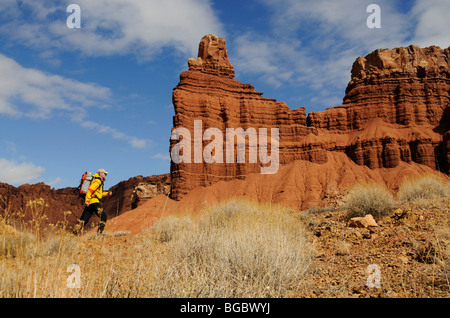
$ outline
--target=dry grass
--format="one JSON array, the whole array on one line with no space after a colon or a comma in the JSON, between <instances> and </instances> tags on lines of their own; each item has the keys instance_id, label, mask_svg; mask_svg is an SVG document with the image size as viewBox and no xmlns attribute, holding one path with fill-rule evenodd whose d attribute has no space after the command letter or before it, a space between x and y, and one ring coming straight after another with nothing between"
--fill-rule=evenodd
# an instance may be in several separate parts
<instances>
[{"instance_id":1,"label":"dry grass","mask_svg":"<svg viewBox=\"0 0 450 318\"><path fill-rule=\"evenodd\" d=\"M431 210L440 211L439 215L434 215L425 221L427 226L426 230L432 237L422 242L414 242L413 246L415 257L418 261L429 264L436 264L441 274L444 276L448 286L450 286L450 224L446 208L450 195L450 181L443 179L431 174L425 174L418 177L406 179L399 188L397 196L402 201L405 208L410 211L424 211Z\"/></svg>"},{"instance_id":2,"label":"dry grass","mask_svg":"<svg viewBox=\"0 0 450 318\"><path fill-rule=\"evenodd\" d=\"M422 215L422 221L414 223L416 230L426 234L418 241L411 238L414 258L418 261L427 264L434 264L442 272L450 288L450 232L449 201L448 197L435 197L426 199L423 198L409 202L403 203L403 209L408 212L409 211Z\"/></svg>"},{"instance_id":3,"label":"dry grass","mask_svg":"<svg viewBox=\"0 0 450 318\"><path fill-rule=\"evenodd\" d=\"M155 224L153 231L132 236L125 232L98 235L89 233L81 237L75 237L62 227L44 237L39 229L32 227L27 231L18 231L9 225L4 212L0 224L0 297L222 297L285 297L298 289L310 263L312 248L306 237L302 224L292 217L292 211L279 207L261 205L254 203L235 201L209 209L195 219L184 216L168 216ZM77 273L72 265L79 269L79 286L73 288ZM31 226L42 226L41 222L33 222Z\"/></svg>"},{"instance_id":4,"label":"dry grass","mask_svg":"<svg viewBox=\"0 0 450 318\"><path fill-rule=\"evenodd\" d=\"M231 201L205 211L195 223L182 228L178 226L181 222L175 219L162 221L170 230L174 226L180 229L167 243L167 252L163 268L157 272L155 290L160 297L282 297L298 290L312 258L312 247L307 238L303 225L292 216L292 211L278 206L261 205L242 201ZM161 232L162 223L155 226Z\"/></svg>"},{"instance_id":5,"label":"dry grass","mask_svg":"<svg viewBox=\"0 0 450 318\"><path fill-rule=\"evenodd\" d=\"M170 215L158 221L150 231L136 235L123 232L97 234L89 233L80 237L74 236L65 229L65 220L55 226L49 235L44 235L42 229L45 219L39 209L46 203L36 199L27 206L33 210L36 220L26 224L28 230L19 230L17 217L23 215L22 211L12 211L4 204L0 210L0 297L84 297L88 298L119 297L223 297L231 298L248 297L291 297L308 294L305 290L317 283L313 277L311 284L304 280L317 274L313 260L316 246L310 241L314 236L311 229L306 229L306 224L322 214L315 211L308 213L297 213L283 206L232 200L197 213L195 217L183 215ZM427 286L438 289L437 283L449 287L450 233L448 213L448 197L403 202L394 200L392 194L383 187L370 185L352 188L345 205L356 213L378 216L386 215L399 203L404 213L423 217L415 222L400 216L409 223L382 228L393 235L399 235L401 227L414 232L416 236L403 239L402 247L411 259L407 265L414 264L405 274L405 288L411 285L415 288L412 295L427 296ZM327 243L337 259L351 258L357 251L353 241L331 230ZM392 289L397 288L395 277L383 272L383 282L387 284L392 281ZM74 263L80 274L79 287L71 285L77 273L73 269ZM332 230L339 225L345 230L345 224L339 221L332 223L325 218ZM333 295L333 284L323 290L322 296ZM331 276L347 271L346 267L337 267L335 272L328 272ZM423 284L424 277L432 277L433 283ZM376 240L372 238L370 242L384 239L381 233ZM326 214L332 217L334 213L331 209ZM428 271L423 274L421 265ZM366 251L359 251L363 256Z\"/></svg>"},{"instance_id":6,"label":"dry grass","mask_svg":"<svg viewBox=\"0 0 450 318\"><path fill-rule=\"evenodd\" d=\"M436 199L448 197L450 196L450 181L444 181L443 179L431 174L426 174L421 176L413 178L406 179L401 185L398 192L398 196L399 200L406 202L417 202L424 199Z\"/></svg>"},{"instance_id":7,"label":"dry grass","mask_svg":"<svg viewBox=\"0 0 450 318\"><path fill-rule=\"evenodd\" d=\"M347 197L344 208L348 210L348 217L365 216L366 214L370 214L377 219L390 214L398 204L389 190L384 185L373 183L367 184L359 184L351 188Z\"/></svg>"}]
</instances>

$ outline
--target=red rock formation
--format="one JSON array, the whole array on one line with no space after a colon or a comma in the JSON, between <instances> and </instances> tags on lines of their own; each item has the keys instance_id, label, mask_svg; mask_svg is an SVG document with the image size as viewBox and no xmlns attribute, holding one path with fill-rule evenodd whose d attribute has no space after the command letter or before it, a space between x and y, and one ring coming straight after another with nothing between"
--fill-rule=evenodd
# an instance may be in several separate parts
<instances>
[{"instance_id":1,"label":"red rock formation","mask_svg":"<svg viewBox=\"0 0 450 318\"><path fill-rule=\"evenodd\" d=\"M360 142L367 144L363 147L358 141L347 146L347 152L354 161L360 164L365 164L373 168L396 166L400 160L408 162L414 161L448 173L449 166L446 157L447 150L442 147L443 136L448 129L444 123L449 121L444 116L444 112L448 112L450 101L450 50L433 46L423 49L412 45L393 49L379 49L364 57L359 57L354 63L352 69L352 78L347 87L343 105L317 113L313 112L309 114L307 119L309 126L313 127L344 131L364 129L366 123L376 118L393 125L391 132L385 132L385 136L375 135ZM384 141L386 136L390 140L388 144ZM363 151L365 160L360 159Z\"/></svg>"},{"instance_id":2,"label":"red rock formation","mask_svg":"<svg viewBox=\"0 0 450 318\"><path fill-rule=\"evenodd\" d=\"M168 195L170 191L170 174L163 174L161 175L157 175L145 177L141 176L137 176L120 182L109 189L113 194L111 197L106 197L103 201L104 208L107 213L108 218L112 218L137 207L147 200L159 194L164 194Z\"/></svg>"},{"instance_id":3,"label":"red rock formation","mask_svg":"<svg viewBox=\"0 0 450 318\"><path fill-rule=\"evenodd\" d=\"M80 217L83 206L83 201L74 192L74 188L53 189L48 185L41 183L31 185L27 184L22 185L17 188L8 184L0 183L0 214L4 216L7 212L9 220L14 220L17 226L22 226L27 227L34 216L32 211L37 212L40 208L47 218L43 224L44 227L50 224L56 224L66 221L66 226L69 227L76 223L77 218ZM36 206L30 205L30 201L36 201Z\"/></svg>"},{"instance_id":4,"label":"red rock formation","mask_svg":"<svg viewBox=\"0 0 450 318\"><path fill-rule=\"evenodd\" d=\"M429 167L414 162L410 163L401 162L394 168L372 169L364 165L359 165L354 162L343 152L335 151L327 153L327 163L315 163L308 160L297 160L285 165L281 165L278 172L272 175L268 174L252 173L247 175L245 179L222 180L207 187L197 187L188 193L180 200L173 200L163 195L159 195L147 201L135 209L110 220L107 224L105 230L109 232L120 231L128 231L132 233L139 233L148 229L161 217L171 214L197 214L203 209L207 209L218 203L235 198L260 202L269 202L275 204L282 204L299 211L312 207L324 206L328 205L336 207L341 203L346 189L352 186L357 182L371 182L384 183L389 187L395 189L405 176L417 176L435 171Z\"/></svg>"},{"instance_id":5,"label":"red rock formation","mask_svg":"<svg viewBox=\"0 0 450 318\"><path fill-rule=\"evenodd\" d=\"M420 125L425 124L438 125L445 110L449 105L450 95L450 50L433 46L422 49L416 46L412 46L392 49L379 49L363 57L356 58L351 71L352 78L347 87L343 105L322 112L309 114L308 122L311 127L346 130L360 129L364 123L373 118L380 118L389 123L405 125L416 124Z\"/></svg>"},{"instance_id":6,"label":"red rock formation","mask_svg":"<svg viewBox=\"0 0 450 318\"><path fill-rule=\"evenodd\" d=\"M225 40L214 35L210 35L203 38L199 45L198 56L197 60L191 58L188 60L189 70L197 70L204 73L209 74L232 78L234 78L234 69L229 60L227 51L225 47Z\"/></svg>"},{"instance_id":7,"label":"red rock formation","mask_svg":"<svg viewBox=\"0 0 450 318\"><path fill-rule=\"evenodd\" d=\"M113 196L103 201L108 215L107 230L126 230L137 233L152 225L161 215L189 211L194 211L233 197L242 197L262 201L285 204L300 209L327 204L326 200L358 181L371 181L382 182L395 189L406 175L443 171L448 173L450 166L450 96L449 49L408 47L376 51L355 61L350 82L342 105L319 112L311 112L307 117L304 108L290 109L285 103L264 97L250 85L234 80L234 69L228 58L224 40L209 34L200 43L198 60L189 59L189 70L181 74L179 83L173 92L174 115L173 120L174 131L179 128L186 128L192 138L188 143L192 151L190 157L192 163L171 161L171 175L131 178L112 187ZM223 163L206 163L203 158L195 164L195 120L201 120L200 136L209 128L217 128L219 139L225 145L227 128L255 129L266 128L270 137L270 128L279 128L279 171L274 174L261 174L261 167L269 165L258 156L255 163L249 163L250 149L246 146L244 163L237 163L238 148L233 145L234 161L226 163L226 149L223 149ZM50 205L44 209L51 222L60 221L65 211L72 210L69 221L73 224L81 214L83 203L72 193L73 188L55 190L44 184L26 185L17 188L0 183L0 194L6 201L0 201L0 208L10 207L15 211L25 210L28 200L42 198ZM171 141L170 150L178 146L185 136ZM201 140L201 149L211 145L211 140ZM269 151L275 139L266 139ZM213 153L218 159L220 152L217 147ZM167 199L168 190L174 200Z\"/></svg>"},{"instance_id":8,"label":"red rock formation","mask_svg":"<svg viewBox=\"0 0 450 318\"><path fill-rule=\"evenodd\" d=\"M39 183L31 185L27 184L16 187L6 184L0 182L0 215L5 215L6 211L14 219L16 224L27 226L33 218L32 208L28 202L41 199L38 204L42 203L42 212L48 217L43 224L45 226L66 220L67 229L71 229L81 215L84 208L84 201L74 192L75 188L54 189L43 183ZM164 174L162 175L144 177L140 175L121 182L109 189L113 192L113 195L102 200L103 205L109 219L136 208L149 199L159 194L163 194L168 195L170 191L170 174ZM68 210L72 213L65 214ZM146 190L143 194L140 190ZM23 214L19 217L18 218L18 214Z\"/></svg>"},{"instance_id":9,"label":"red rock formation","mask_svg":"<svg viewBox=\"0 0 450 318\"><path fill-rule=\"evenodd\" d=\"M195 133L194 120L201 120L202 126L201 134L208 128L214 127L221 131L224 145L227 128L269 128L279 128L279 163L284 165L297 160L303 160L323 164L327 162L330 152L343 152L355 163L373 169L397 167L401 162L420 164L447 172L449 167L448 143L448 111L450 103L450 68L449 49L441 49L434 46L422 49L415 46L385 50L380 49L356 60L352 69L352 78L347 87L343 105L320 112L312 112L306 117L304 108L291 110L285 103L262 97L262 93L255 91L253 86L234 80L234 70L228 59L225 41L213 35L206 35L200 42L198 60L188 59L189 70L182 73L179 82L173 93L173 102L175 110L173 121L174 130L184 126L191 134L191 162L171 162L172 198L178 200L197 187L208 186L223 180L244 179L251 173L259 173L262 163L249 163L249 149L246 148L246 163L217 163L195 162L193 137ZM180 144L180 139L171 140L170 151ZM211 142L203 139L201 150Z\"/></svg>"},{"instance_id":10,"label":"red rock formation","mask_svg":"<svg viewBox=\"0 0 450 318\"><path fill-rule=\"evenodd\" d=\"M272 99L261 97L262 93L255 91L253 86L234 80L234 70L228 59L224 40L212 35L203 37L199 47L199 56L197 60L189 59L189 70L182 73L180 77L180 82L173 92L173 102L175 109L175 115L173 119L174 128L185 127L191 132L191 149L194 149L194 119L201 120L203 131L210 127L217 128L223 132L223 143L226 143L226 128L241 128L245 130L252 127L258 132L258 128L268 128L267 135L271 136L270 128L279 128L279 136L305 136L310 129L305 126L306 122L305 108L290 110L286 104ZM224 150L223 159L224 163L216 164L208 164L204 162L195 162L193 150L191 163L171 163L172 191L172 198L180 198L188 192L198 186L207 186L221 180L230 180L236 178L243 178L249 173L260 172L262 163L259 159L257 163L249 163L249 151L247 147L246 152L246 163L237 163L237 156L232 163L226 163ZM283 144L286 155L283 159L290 161L297 159L323 160L320 154L320 148L317 152L314 146L302 153L294 152L292 148L299 139L295 140L288 140ZM178 140L171 140L171 149L177 144ZM207 145L209 141L204 141L203 146ZM271 144L269 139L268 144L269 150Z\"/></svg>"}]
</instances>

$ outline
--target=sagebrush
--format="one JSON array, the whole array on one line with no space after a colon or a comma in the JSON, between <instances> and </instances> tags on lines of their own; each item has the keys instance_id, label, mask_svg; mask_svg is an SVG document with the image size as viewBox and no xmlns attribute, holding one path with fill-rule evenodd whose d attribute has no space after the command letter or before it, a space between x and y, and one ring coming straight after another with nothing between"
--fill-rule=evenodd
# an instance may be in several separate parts
<instances>
[{"instance_id":1,"label":"sagebrush","mask_svg":"<svg viewBox=\"0 0 450 318\"><path fill-rule=\"evenodd\" d=\"M367 184L359 184L350 189L346 202L344 207L348 210L348 217L364 216L370 214L375 218L380 218L389 214L398 206L398 202L394 198L393 194L384 185L375 183L371 183Z\"/></svg>"},{"instance_id":2,"label":"sagebrush","mask_svg":"<svg viewBox=\"0 0 450 318\"><path fill-rule=\"evenodd\" d=\"M168 246L165 264L156 275L155 286L160 297L282 297L299 289L312 259L313 249L308 239L303 224L293 217L291 210L277 206L262 205L244 201L231 201L205 211L197 221L189 226L181 227L177 226L180 222L174 218L170 220L173 224L168 223L168 219L162 220L155 225L158 232L169 233L174 226L180 230L176 236L171 235L171 240L167 242ZM162 230L162 224L166 226L168 230ZM167 234L162 235L167 239Z\"/></svg>"},{"instance_id":3,"label":"sagebrush","mask_svg":"<svg viewBox=\"0 0 450 318\"><path fill-rule=\"evenodd\" d=\"M399 188L398 195L399 200L403 201L408 202L418 201L424 199L433 199L444 198L450 196L450 183L447 179L446 181L434 175L426 174L421 176L407 179L401 184Z\"/></svg>"}]
</instances>

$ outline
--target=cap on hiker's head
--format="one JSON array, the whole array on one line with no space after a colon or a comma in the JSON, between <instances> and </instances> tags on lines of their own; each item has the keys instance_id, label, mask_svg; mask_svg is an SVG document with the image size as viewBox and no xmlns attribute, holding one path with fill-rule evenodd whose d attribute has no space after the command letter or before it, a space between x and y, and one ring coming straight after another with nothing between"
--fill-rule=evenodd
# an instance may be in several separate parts
<instances>
[{"instance_id":1,"label":"cap on hiker's head","mask_svg":"<svg viewBox=\"0 0 450 318\"><path fill-rule=\"evenodd\" d=\"M98 174L103 173L106 175L110 172L105 171L105 169L98 169L97 172Z\"/></svg>"}]
</instances>

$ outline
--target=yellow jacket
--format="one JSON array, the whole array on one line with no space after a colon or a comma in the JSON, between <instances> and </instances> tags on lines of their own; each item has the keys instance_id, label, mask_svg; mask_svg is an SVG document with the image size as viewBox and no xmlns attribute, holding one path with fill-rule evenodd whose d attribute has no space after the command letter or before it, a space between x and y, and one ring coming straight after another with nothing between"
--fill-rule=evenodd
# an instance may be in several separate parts
<instances>
[{"instance_id":1,"label":"yellow jacket","mask_svg":"<svg viewBox=\"0 0 450 318\"><path fill-rule=\"evenodd\" d=\"M97 203L101 202L99 200L108 195L109 192L105 191L103 191L103 181L97 172L93 175L93 179L86 193L85 199L85 203L94 204L92 203Z\"/></svg>"}]
</instances>

